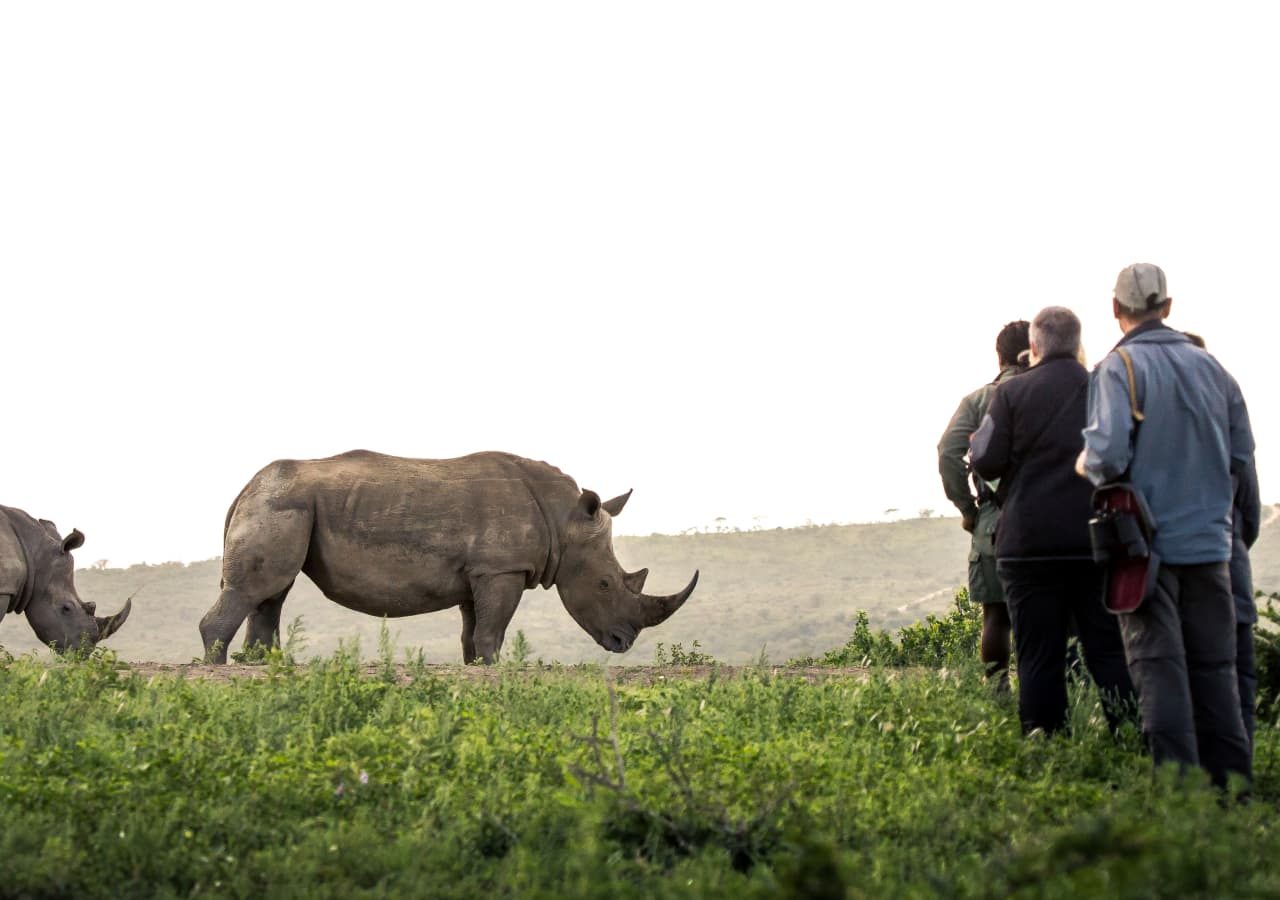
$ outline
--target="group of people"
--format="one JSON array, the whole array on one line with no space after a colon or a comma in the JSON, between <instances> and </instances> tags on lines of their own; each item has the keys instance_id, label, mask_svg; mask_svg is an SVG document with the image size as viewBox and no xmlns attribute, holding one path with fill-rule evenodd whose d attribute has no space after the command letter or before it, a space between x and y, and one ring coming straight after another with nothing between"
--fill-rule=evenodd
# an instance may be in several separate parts
<instances>
[{"instance_id":1,"label":"group of people","mask_svg":"<svg viewBox=\"0 0 1280 900\"><path fill-rule=\"evenodd\" d=\"M1204 767L1216 785L1225 786L1231 773L1251 778L1255 687L1252 629L1256 618L1247 552L1258 534L1261 515L1251 427L1240 387L1199 338L1166 325L1172 304L1164 271L1144 262L1122 270L1112 295L1112 311L1124 337L1091 372L1085 368L1079 318L1058 305L1002 328L995 341L1000 375L963 399L937 447L943 486L971 537L969 594L983 605L981 657L996 683L1007 686L1011 639L1017 655L1018 705L1023 731L1058 732L1068 725L1068 640L1075 635L1086 668L1101 692L1112 728L1136 708L1154 762ZM1096 563L1090 528L1096 489L1119 483L1138 495L1148 517L1150 577L1136 607L1116 614L1103 602L1108 568Z\"/></svg>"}]
</instances>

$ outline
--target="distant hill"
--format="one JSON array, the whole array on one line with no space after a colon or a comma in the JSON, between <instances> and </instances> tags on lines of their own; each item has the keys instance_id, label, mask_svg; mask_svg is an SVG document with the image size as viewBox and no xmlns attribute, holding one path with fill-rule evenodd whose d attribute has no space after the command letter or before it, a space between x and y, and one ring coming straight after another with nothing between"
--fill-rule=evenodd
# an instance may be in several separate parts
<instances>
[{"instance_id":1,"label":"distant hill","mask_svg":"<svg viewBox=\"0 0 1280 900\"><path fill-rule=\"evenodd\" d=\"M846 641L858 610L866 610L875 626L893 629L948 608L955 589L966 583L968 539L954 517L869 524L671 536L617 537L617 556L626 569L650 568L649 591L663 594L681 589L695 568L701 570L699 586L684 608L663 625L643 632L632 651L622 657L604 652L572 620L553 591L527 591L507 635L508 643L522 629L535 657L569 663L585 661L639 664L653 661L656 643L691 645L697 639L704 651L725 662L748 663L764 651L773 662L819 654ZM83 599L97 602L100 611L115 612L127 597L136 593L131 620L108 644L124 659L184 662L202 654L197 622L218 596L219 559L189 564L136 565L125 569L79 570L76 581ZM331 654L341 640L358 640L365 657L376 655L380 620L352 612L326 600L305 577L300 577L284 608L284 623L301 615L307 643L304 655ZM387 621L398 651L421 648L429 662L460 662L460 613L451 611ZM1256 587L1267 591L1280 590L1280 541L1274 524L1266 527L1253 553ZM8 615L0 625L0 644L15 654L38 647L24 618Z\"/></svg>"}]
</instances>

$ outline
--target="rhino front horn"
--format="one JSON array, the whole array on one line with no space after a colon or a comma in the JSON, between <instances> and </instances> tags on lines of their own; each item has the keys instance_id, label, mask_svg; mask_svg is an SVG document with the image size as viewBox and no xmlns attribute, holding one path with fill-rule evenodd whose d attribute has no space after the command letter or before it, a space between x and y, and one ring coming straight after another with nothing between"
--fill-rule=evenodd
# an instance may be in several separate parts
<instances>
[{"instance_id":1,"label":"rhino front horn","mask_svg":"<svg viewBox=\"0 0 1280 900\"><path fill-rule=\"evenodd\" d=\"M95 617L99 631L99 640L105 639L118 630L129 616L131 609L131 599L127 599L123 608L116 614L109 617Z\"/></svg>"},{"instance_id":2,"label":"rhino front horn","mask_svg":"<svg viewBox=\"0 0 1280 900\"><path fill-rule=\"evenodd\" d=\"M640 601L644 615L644 627L650 627L660 624L678 610L692 593L698 582L699 572L696 571L690 582L680 593L666 596L656 596L641 594Z\"/></svg>"}]
</instances>

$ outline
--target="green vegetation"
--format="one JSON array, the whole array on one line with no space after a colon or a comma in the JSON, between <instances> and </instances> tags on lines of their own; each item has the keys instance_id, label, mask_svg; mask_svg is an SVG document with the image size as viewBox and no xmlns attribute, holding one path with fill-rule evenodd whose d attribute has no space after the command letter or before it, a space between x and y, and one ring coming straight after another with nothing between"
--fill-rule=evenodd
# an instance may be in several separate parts
<instances>
[{"instance_id":1,"label":"green vegetation","mask_svg":"<svg viewBox=\"0 0 1280 900\"><path fill-rule=\"evenodd\" d=\"M989 691L972 659L959 660L974 614L962 596L947 618L893 638L864 631L844 649L886 663L946 658L946 669L880 667L813 678L811 669L711 666L704 677L587 667L505 665L440 674L417 662L396 666L388 638L373 666L362 666L354 648L296 667L278 649L252 677L226 681L137 674L105 654L61 665L0 655L0 896L447 896L506 895L624 897L783 896L1222 896L1278 893L1280 876L1271 864L1280 848L1273 806L1280 798L1280 740L1265 721L1258 734L1258 778L1250 805L1224 802L1199 778L1152 772L1132 729L1112 739L1090 689L1072 689L1072 737L1023 740L1012 704ZM665 649L668 663L700 650Z\"/></svg>"},{"instance_id":2,"label":"green vegetation","mask_svg":"<svg viewBox=\"0 0 1280 900\"><path fill-rule=\"evenodd\" d=\"M1273 896L1280 893L1276 804L1280 802L1280 615L1278 594L1262 599L1258 649L1262 696L1251 803L1218 796L1198 774L1153 773L1131 726L1111 737L1092 688L1072 685L1070 737L1022 739L1012 701L989 690L975 661L979 611L963 592L892 634L850 601L842 634L795 665L768 666L769 633L751 631L750 666L720 663L713 634L674 641L665 626L649 646L659 668L544 665L533 655L558 652L547 634L513 627L502 666L434 669L417 641L398 656L392 622L337 612L372 625L373 663L361 663L359 635L340 636L335 650L306 661L306 649L329 641L293 606L284 647L261 655L254 668L223 668L206 678L132 670L110 652L50 665L45 656L0 656L0 897L81 896L355 897L515 895L536 897ZM124 589L133 575L165 575L180 608L184 578L202 565L87 571ZM838 543L850 533L815 529L780 539ZM671 540L752 538L728 533Z\"/></svg>"},{"instance_id":3,"label":"green vegetation","mask_svg":"<svg viewBox=\"0 0 1280 900\"><path fill-rule=\"evenodd\" d=\"M694 640L689 650L685 650L681 643L675 643L668 647L660 642L656 644L654 662L655 666L696 666L712 664L716 662L715 658L710 654L703 652L701 644L698 640Z\"/></svg>"},{"instance_id":4,"label":"green vegetation","mask_svg":"<svg viewBox=\"0 0 1280 900\"><path fill-rule=\"evenodd\" d=\"M1259 717L1275 719L1280 713L1280 609L1276 609L1280 601L1280 592L1267 595L1257 591L1257 604L1260 622L1255 629L1255 659L1258 679L1259 699Z\"/></svg>"},{"instance_id":5,"label":"green vegetation","mask_svg":"<svg viewBox=\"0 0 1280 900\"><path fill-rule=\"evenodd\" d=\"M820 663L829 666L943 666L968 665L977 657L981 631L981 606L970 599L966 588L961 588L955 593L951 614L941 617L929 613L923 621L900 628L896 636L884 630L872 631L867 614L861 611L857 614L854 632L844 646L824 654Z\"/></svg>"}]
</instances>

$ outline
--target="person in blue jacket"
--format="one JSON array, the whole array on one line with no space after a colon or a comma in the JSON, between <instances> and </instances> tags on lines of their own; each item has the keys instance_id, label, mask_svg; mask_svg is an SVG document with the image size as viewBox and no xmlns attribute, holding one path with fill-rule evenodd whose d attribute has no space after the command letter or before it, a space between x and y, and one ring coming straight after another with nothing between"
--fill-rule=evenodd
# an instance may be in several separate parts
<instances>
[{"instance_id":1,"label":"person in blue jacket","mask_svg":"<svg viewBox=\"0 0 1280 900\"><path fill-rule=\"evenodd\" d=\"M1253 630L1258 620L1249 552L1259 535L1261 524L1261 504L1255 463L1252 459L1249 464L1234 477L1232 546L1229 567L1236 617L1236 672L1243 722L1252 749L1254 741L1257 682ZM1204 340L1198 335L1187 333L1192 342L1204 349Z\"/></svg>"},{"instance_id":2,"label":"person in blue jacket","mask_svg":"<svg viewBox=\"0 0 1280 900\"><path fill-rule=\"evenodd\" d=\"M1090 375L1087 422L1078 469L1096 486L1127 478L1144 497L1154 519L1153 561L1158 565L1154 587L1135 611L1119 616L1128 665L1139 694L1144 734L1155 762L1204 767L1216 785L1225 786L1230 772L1251 777L1251 752L1242 714L1236 671L1236 618L1229 567L1232 552L1234 482L1253 462L1254 444L1247 409L1238 384L1215 358L1165 323L1172 306L1164 272L1157 266L1141 262L1120 271L1111 305L1124 337Z\"/></svg>"}]
</instances>

